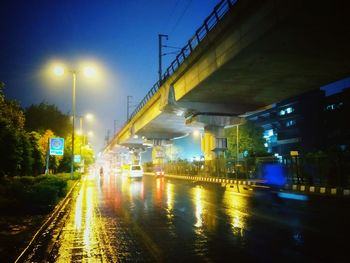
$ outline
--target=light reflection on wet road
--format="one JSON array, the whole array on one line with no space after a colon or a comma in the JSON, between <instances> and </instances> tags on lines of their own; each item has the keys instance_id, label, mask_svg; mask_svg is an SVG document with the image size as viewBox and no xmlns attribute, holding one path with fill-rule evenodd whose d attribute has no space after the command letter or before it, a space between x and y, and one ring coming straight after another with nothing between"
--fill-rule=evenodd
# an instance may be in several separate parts
<instances>
[{"instance_id":1,"label":"light reflection on wet road","mask_svg":"<svg viewBox=\"0 0 350 263\"><path fill-rule=\"evenodd\" d=\"M278 260L285 262L316 262L341 261L343 256L339 252L344 246L345 234L336 232L341 230L342 225L348 218L344 218L321 216L317 206L307 207L311 204L291 202L260 197L256 199L235 193L216 186L194 184L190 182L145 176L140 180L131 180L121 175L106 175L102 178L93 175L84 178L82 186L54 251L56 255L52 257L58 262L210 262L244 260L248 262L265 262ZM336 251L331 247L335 242L337 246ZM326 247L329 252L321 251Z\"/></svg>"}]
</instances>

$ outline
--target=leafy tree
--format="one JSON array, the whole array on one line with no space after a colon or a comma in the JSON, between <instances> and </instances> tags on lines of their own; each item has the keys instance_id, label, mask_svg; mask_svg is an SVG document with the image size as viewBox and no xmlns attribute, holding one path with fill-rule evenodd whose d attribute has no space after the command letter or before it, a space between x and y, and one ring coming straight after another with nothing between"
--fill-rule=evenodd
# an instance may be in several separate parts
<instances>
[{"instance_id":1,"label":"leafy tree","mask_svg":"<svg viewBox=\"0 0 350 263\"><path fill-rule=\"evenodd\" d=\"M245 153L247 157L248 156L263 156L267 154L266 148L264 146L263 129L260 127L249 121L248 121L243 124L239 126L239 130L238 134L239 138L239 154ZM236 158L237 144L236 146L237 138L237 127L233 127L225 130L228 141L227 157L235 159Z\"/></svg>"},{"instance_id":2,"label":"leafy tree","mask_svg":"<svg viewBox=\"0 0 350 263\"><path fill-rule=\"evenodd\" d=\"M33 162L32 167L33 173L34 175L38 175L44 173L45 161L44 151L41 146L39 142L41 135L38 133L33 131L29 133L29 139L31 143L32 147L32 152Z\"/></svg>"},{"instance_id":3,"label":"leafy tree","mask_svg":"<svg viewBox=\"0 0 350 263\"><path fill-rule=\"evenodd\" d=\"M5 122L1 120L0 123L0 145L1 143L0 152L0 170L2 176L6 175L13 176L17 175L20 170L22 159L22 150L20 146L19 148L20 142L18 132L12 127L7 126Z\"/></svg>"},{"instance_id":4,"label":"leafy tree","mask_svg":"<svg viewBox=\"0 0 350 263\"><path fill-rule=\"evenodd\" d=\"M20 130L24 128L25 117L17 101L11 100L6 100L4 95L3 90L5 86L1 81L0 83L0 121L4 123L6 126L11 127L16 129L20 129Z\"/></svg>"},{"instance_id":5,"label":"leafy tree","mask_svg":"<svg viewBox=\"0 0 350 263\"><path fill-rule=\"evenodd\" d=\"M25 132L20 132L18 133L19 139L19 143L18 147L20 147L21 152L22 156L20 166L20 175L24 176L28 175L26 176L32 175L33 163L34 163L33 154L33 149L29 136L29 134Z\"/></svg>"},{"instance_id":6,"label":"leafy tree","mask_svg":"<svg viewBox=\"0 0 350 263\"><path fill-rule=\"evenodd\" d=\"M12 176L30 173L32 159L31 156L31 145L23 129L24 125L24 115L19 105L16 101L12 101L6 100L3 92L4 84L0 81L0 156L0 173L2 176L7 175Z\"/></svg>"},{"instance_id":7,"label":"leafy tree","mask_svg":"<svg viewBox=\"0 0 350 263\"><path fill-rule=\"evenodd\" d=\"M68 135L71 131L70 119L68 115L62 113L57 107L57 106L42 102L38 105L32 105L25 110L25 115L26 119L25 126L28 131L36 131L43 134L46 130L51 130L60 137L64 137Z\"/></svg>"}]
</instances>

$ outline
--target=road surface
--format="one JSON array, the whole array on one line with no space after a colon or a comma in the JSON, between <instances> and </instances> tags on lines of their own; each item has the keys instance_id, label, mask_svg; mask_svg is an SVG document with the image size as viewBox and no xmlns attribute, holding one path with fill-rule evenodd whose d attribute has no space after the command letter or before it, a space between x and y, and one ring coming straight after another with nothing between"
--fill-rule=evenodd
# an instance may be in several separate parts
<instances>
[{"instance_id":1,"label":"road surface","mask_svg":"<svg viewBox=\"0 0 350 263\"><path fill-rule=\"evenodd\" d=\"M105 174L102 178L97 173L86 176L75 193L75 197L66 210L66 214L56 225L50 235L51 239L44 253L35 256L36 260L55 262L233 262L238 260L242 262L324 262L348 262L349 210L349 200L340 199L318 198L304 201L283 199L267 193L258 194L253 197L239 194L216 185L154 177L146 175L140 180L131 180L119 174Z\"/></svg>"}]
</instances>

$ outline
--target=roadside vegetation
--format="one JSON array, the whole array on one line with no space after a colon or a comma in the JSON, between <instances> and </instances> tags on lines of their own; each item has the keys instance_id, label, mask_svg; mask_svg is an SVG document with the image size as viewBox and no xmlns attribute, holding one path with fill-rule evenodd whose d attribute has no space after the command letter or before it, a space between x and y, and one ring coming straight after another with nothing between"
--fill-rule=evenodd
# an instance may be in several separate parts
<instances>
[{"instance_id":1,"label":"roadside vegetation","mask_svg":"<svg viewBox=\"0 0 350 263\"><path fill-rule=\"evenodd\" d=\"M70 162L72 153L71 144L71 127L69 115L61 112L55 105L51 105L43 102L38 105L31 105L26 109L22 109L19 103L14 100L7 100L3 92L5 85L0 81L0 178L4 177L25 176L36 176L45 173L46 159L48 151L48 144L49 138L61 137L65 139L65 148L63 156L49 156L49 165L50 173L62 173L70 171ZM94 152L82 135L77 135L75 142L75 149L81 149L81 153L85 166L88 166L94 162ZM78 169L78 165L74 168Z\"/></svg>"},{"instance_id":2,"label":"roadside vegetation","mask_svg":"<svg viewBox=\"0 0 350 263\"><path fill-rule=\"evenodd\" d=\"M75 173L73 178L70 179L70 173L61 173L63 174L32 176L19 176L3 178L0 181L0 215L7 215L36 214L46 213L52 210L59 200L65 196L72 186L75 180L80 179L80 174Z\"/></svg>"},{"instance_id":3,"label":"roadside vegetation","mask_svg":"<svg viewBox=\"0 0 350 263\"><path fill-rule=\"evenodd\" d=\"M43 102L38 105L31 105L26 109L22 109L18 101L6 99L3 91L5 87L4 83L0 82L0 194L0 214L48 212L57 202L60 198L64 197L72 183L69 174L70 170L72 150L71 149L71 127L69 115L61 112L55 105L51 105ZM65 139L65 148L63 156L49 156L49 166L48 175L44 175L46 168L46 161L48 153L48 144L49 138L61 137ZM77 136L75 143L76 149L81 149L82 156L86 167L94 162L94 153L88 144L83 145L83 140L82 136ZM80 175L77 173L73 179L78 179ZM75 165L74 169L78 171L79 165Z\"/></svg>"}]
</instances>

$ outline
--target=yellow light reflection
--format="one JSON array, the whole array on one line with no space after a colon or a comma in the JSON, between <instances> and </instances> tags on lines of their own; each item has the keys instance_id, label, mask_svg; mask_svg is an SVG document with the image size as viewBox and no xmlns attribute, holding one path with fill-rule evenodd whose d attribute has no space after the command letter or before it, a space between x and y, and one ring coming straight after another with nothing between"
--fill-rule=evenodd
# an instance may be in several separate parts
<instances>
[{"instance_id":1,"label":"yellow light reflection","mask_svg":"<svg viewBox=\"0 0 350 263\"><path fill-rule=\"evenodd\" d=\"M227 214L230 216L231 220L231 225L232 231L234 235L243 236L246 225L247 219L250 215L246 212L247 210L247 206L248 206L246 197L238 195L234 193L229 191L225 191L223 199L224 204L227 209Z\"/></svg>"},{"instance_id":2,"label":"yellow light reflection","mask_svg":"<svg viewBox=\"0 0 350 263\"><path fill-rule=\"evenodd\" d=\"M82 211L83 199L85 187L84 188L85 180L83 182L83 186L82 186L78 196L75 208L74 226L74 227L76 230L80 230L82 225Z\"/></svg>"},{"instance_id":3,"label":"yellow light reflection","mask_svg":"<svg viewBox=\"0 0 350 263\"><path fill-rule=\"evenodd\" d=\"M174 188L173 184L171 184L167 182L167 207L168 217L173 215L171 213L173 209L174 198L173 195L174 197Z\"/></svg>"},{"instance_id":4,"label":"yellow light reflection","mask_svg":"<svg viewBox=\"0 0 350 263\"><path fill-rule=\"evenodd\" d=\"M62 232L62 241L59 248L55 262L70 262L73 254L79 253L84 260L81 262L100 262L95 253L98 248L98 244L102 237L100 233L104 231L100 222L95 218L95 210L97 207L96 197L98 189L96 186L96 175L94 171L91 171L91 173L83 178L77 198L72 211L69 215L66 221L66 224Z\"/></svg>"},{"instance_id":5,"label":"yellow light reflection","mask_svg":"<svg viewBox=\"0 0 350 263\"><path fill-rule=\"evenodd\" d=\"M94 224L93 219L93 190L91 187L87 189L86 194L86 203L85 201L86 206L85 219L84 238L85 247L88 251L90 249L92 228L93 224Z\"/></svg>"},{"instance_id":6,"label":"yellow light reflection","mask_svg":"<svg viewBox=\"0 0 350 263\"><path fill-rule=\"evenodd\" d=\"M195 214L196 218L196 222L195 226L197 227L201 227L203 224L202 216L203 210L202 197L201 199L202 193L202 189L197 187L195 189L195 206L196 210Z\"/></svg>"}]
</instances>

